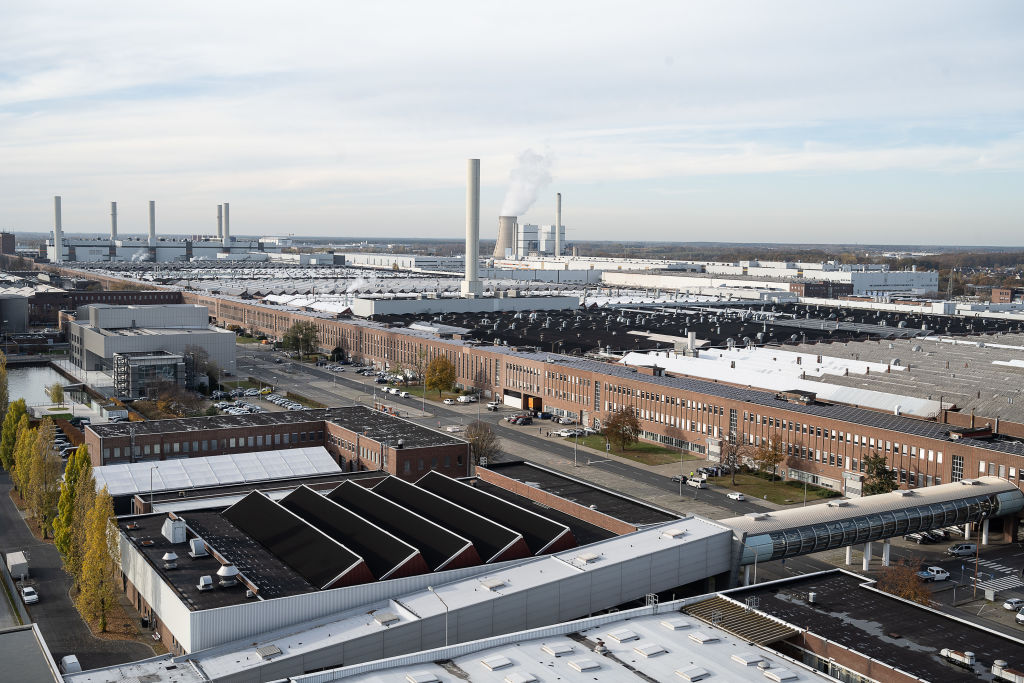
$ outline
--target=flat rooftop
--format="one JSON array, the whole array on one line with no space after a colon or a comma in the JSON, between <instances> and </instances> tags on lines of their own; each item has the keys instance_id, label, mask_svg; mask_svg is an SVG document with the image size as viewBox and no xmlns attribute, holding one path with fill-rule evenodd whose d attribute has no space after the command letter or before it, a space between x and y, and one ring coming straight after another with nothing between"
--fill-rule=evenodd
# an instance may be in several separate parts
<instances>
[{"instance_id":1,"label":"flat rooftop","mask_svg":"<svg viewBox=\"0 0 1024 683\"><path fill-rule=\"evenodd\" d=\"M578 504L592 508L604 514L636 526L661 523L678 519L678 515L645 503L561 474L551 470L524 462L493 463L486 468L497 473Z\"/></svg>"},{"instance_id":2,"label":"flat rooftop","mask_svg":"<svg viewBox=\"0 0 1024 683\"><path fill-rule=\"evenodd\" d=\"M352 406L306 410L258 413L241 415L227 415L94 425L88 427L101 438L128 437L132 428L136 435L194 432L218 429L235 429L248 427L306 423L324 421L332 423L381 443L388 442L392 445L403 439L405 449L461 444L465 442L446 433L430 429L409 421L363 406Z\"/></svg>"},{"instance_id":3,"label":"flat rooftop","mask_svg":"<svg viewBox=\"0 0 1024 683\"><path fill-rule=\"evenodd\" d=\"M152 514L119 520L118 526L147 561L172 589L190 610L203 610L246 602L246 586L241 583L226 588L218 585L216 575L222 564L214 557L209 555L193 558L188 555L188 544L173 544L160 532L167 514ZM295 571L232 524L218 510L181 513L188 527L194 531L260 589L260 595L266 599L311 592L316 590ZM163 568L162 556L169 551L178 555L177 568L168 570ZM213 576L215 589L201 591L196 588L201 576Z\"/></svg>"},{"instance_id":4,"label":"flat rooftop","mask_svg":"<svg viewBox=\"0 0 1024 683\"><path fill-rule=\"evenodd\" d=\"M36 626L33 624L25 626L18 626L0 630L0 668L3 672L3 679L20 683L57 683L62 680Z\"/></svg>"},{"instance_id":5,"label":"flat rooftop","mask_svg":"<svg viewBox=\"0 0 1024 683\"><path fill-rule=\"evenodd\" d=\"M965 680L970 674L942 658L939 653L942 648L974 652L986 672L996 658L1006 660L1011 668L1021 670L1024 666L1024 641L957 619L938 611L893 598L870 587L866 578L839 569L810 576L729 591L724 594L743 603L751 596L758 597L757 610L891 666L930 681ZM806 598L810 592L816 593L815 602L810 604Z\"/></svg>"}]
</instances>

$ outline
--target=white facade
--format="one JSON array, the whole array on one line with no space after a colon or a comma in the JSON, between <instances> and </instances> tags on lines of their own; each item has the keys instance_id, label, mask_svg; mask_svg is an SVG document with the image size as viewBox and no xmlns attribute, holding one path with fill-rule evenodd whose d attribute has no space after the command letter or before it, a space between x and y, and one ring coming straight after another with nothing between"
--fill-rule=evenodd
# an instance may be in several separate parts
<instances>
[{"instance_id":1,"label":"white facade","mask_svg":"<svg viewBox=\"0 0 1024 683\"><path fill-rule=\"evenodd\" d=\"M523 257L538 256L557 256L555 249L555 225L541 225L525 224L518 227L517 242L517 253ZM561 245L565 245L565 225L559 228L559 237Z\"/></svg>"}]
</instances>

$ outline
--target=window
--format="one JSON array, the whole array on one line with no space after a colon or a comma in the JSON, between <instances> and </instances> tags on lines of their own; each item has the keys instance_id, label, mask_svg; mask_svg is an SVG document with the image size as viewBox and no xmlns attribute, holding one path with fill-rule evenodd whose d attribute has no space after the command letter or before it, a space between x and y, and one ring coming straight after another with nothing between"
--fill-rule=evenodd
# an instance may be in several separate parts
<instances>
[{"instance_id":1,"label":"window","mask_svg":"<svg viewBox=\"0 0 1024 683\"><path fill-rule=\"evenodd\" d=\"M951 481L956 482L963 479L964 469L964 457L960 455L952 455L951 472Z\"/></svg>"}]
</instances>

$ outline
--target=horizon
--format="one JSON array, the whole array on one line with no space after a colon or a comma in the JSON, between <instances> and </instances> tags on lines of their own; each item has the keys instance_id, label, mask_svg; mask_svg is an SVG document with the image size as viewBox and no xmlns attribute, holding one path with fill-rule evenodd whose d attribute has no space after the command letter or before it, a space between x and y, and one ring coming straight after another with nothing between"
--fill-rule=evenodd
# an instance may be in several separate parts
<instances>
[{"instance_id":1,"label":"horizon","mask_svg":"<svg viewBox=\"0 0 1024 683\"><path fill-rule=\"evenodd\" d=\"M156 200L158 234L214 232L216 204L230 201L235 234L388 234L399 240L426 234L454 240L464 233L465 158L481 158L481 239L493 238L502 209L515 207L523 223L552 224L555 192L562 192L567 241L612 241L624 234L661 242L716 234L736 242L821 243L823 237L856 234L862 243L959 243L967 233L1000 248L1019 240L1024 180L1024 52L1019 49L1024 6L1004 0L971 7L951 2L866 3L839 7L796 0L772 5L735 1L706 6L657 1L637 6L525 3L483 11L475 4L451 1L428 6L394 3L348 7L315 2L288 11L249 5L61 6L20 2L8 3L0 33L8 49L0 60L0 146L4 148L0 224L15 232L42 232L52 228L52 196L63 196L66 232L104 233L109 224L109 201L117 201L124 232L147 224L147 200Z\"/></svg>"}]
</instances>

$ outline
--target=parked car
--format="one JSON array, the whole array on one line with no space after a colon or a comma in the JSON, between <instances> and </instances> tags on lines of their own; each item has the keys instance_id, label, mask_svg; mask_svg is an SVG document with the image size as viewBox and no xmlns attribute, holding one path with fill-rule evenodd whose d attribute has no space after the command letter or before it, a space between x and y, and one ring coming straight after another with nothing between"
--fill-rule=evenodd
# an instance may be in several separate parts
<instances>
[{"instance_id":1,"label":"parked car","mask_svg":"<svg viewBox=\"0 0 1024 683\"><path fill-rule=\"evenodd\" d=\"M670 481L677 484L681 482L685 484L689 478L684 475L675 475L670 478Z\"/></svg>"},{"instance_id":2,"label":"parked car","mask_svg":"<svg viewBox=\"0 0 1024 683\"><path fill-rule=\"evenodd\" d=\"M960 543L954 545L947 549L947 554L955 556L967 556L974 555L977 551L977 545L974 543Z\"/></svg>"},{"instance_id":3,"label":"parked car","mask_svg":"<svg viewBox=\"0 0 1024 683\"><path fill-rule=\"evenodd\" d=\"M244 396L255 397L260 395L260 389L252 388L245 391Z\"/></svg>"},{"instance_id":4,"label":"parked car","mask_svg":"<svg viewBox=\"0 0 1024 683\"><path fill-rule=\"evenodd\" d=\"M1018 624L1024 624L1024 609L1021 609L1015 616L1015 622Z\"/></svg>"},{"instance_id":5,"label":"parked car","mask_svg":"<svg viewBox=\"0 0 1024 683\"><path fill-rule=\"evenodd\" d=\"M745 495L741 492L734 491L727 494L728 498L739 501L745 501Z\"/></svg>"},{"instance_id":6,"label":"parked car","mask_svg":"<svg viewBox=\"0 0 1024 683\"><path fill-rule=\"evenodd\" d=\"M443 404L448 405L455 405L456 403L457 402L453 399L451 398L447 398L443 400Z\"/></svg>"},{"instance_id":7,"label":"parked car","mask_svg":"<svg viewBox=\"0 0 1024 683\"><path fill-rule=\"evenodd\" d=\"M917 572L917 577L924 582L929 582L940 581L948 579L950 575L948 571L938 566L931 566L925 570Z\"/></svg>"},{"instance_id":8,"label":"parked car","mask_svg":"<svg viewBox=\"0 0 1024 683\"><path fill-rule=\"evenodd\" d=\"M1009 610L1018 611L1024 607L1024 599L1020 598L1010 598L1003 603L1003 608Z\"/></svg>"},{"instance_id":9,"label":"parked car","mask_svg":"<svg viewBox=\"0 0 1024 683\"><path fill-rule=\"evenodd\" d=\"M29 586L21 589L22 598L25 604L34 604L39 602L39 597L37 593L34 588Z\"/></svg>"},{"instance_id":10,"label":"parked car","mask_svg":"<svg viewBox=\"0 0 1024 683\"><path fill-rule=\"evenodd\" d=\"M689 486L700 489L708 489L707 483L703 479L695 478L689 478L685 483Z\"/></svg>"},{"instance_id":11,"label":"parked car","mask_svg":"<svg viewBox=\"0 0 1024 683\"><path fill-rule=\"evenodd\" d=\"M459 403L472 403L478 400L476 395L468 394L470 395L463 395L458 397L457 399Z\"/></svg>"},{"instance_id":12,"label":"parked car","mask_svg":"<svg viewBox=\"0 0 1024 683\"><path fill-rule=\"evenodd\" d=\"M499 410L501 406L501 402L496 401L492 401L487 403L486 407L488 411L495 411Z\"/></svg>"},{"instance_id":13,"label":"parked car","mask_svg":"<svg viewBox=\"0 0 1024 683\"><path fill-rule=\"evenodd\" d=\"M915 532L904 535L904 540L915 543L920 544L925 544L933 542L930 538L920 533Z\"/></svg>"},{"instance_id":14,"label":"parked car","mask_svg":"<svg viewBox=\"0 0 1024 683\"><path fill-rule=\"evenodd\" d=\"M410 396L409 392L405 391L400 391L398 395L402 398L409 398Z\"/></svg>"}]
</instances>

